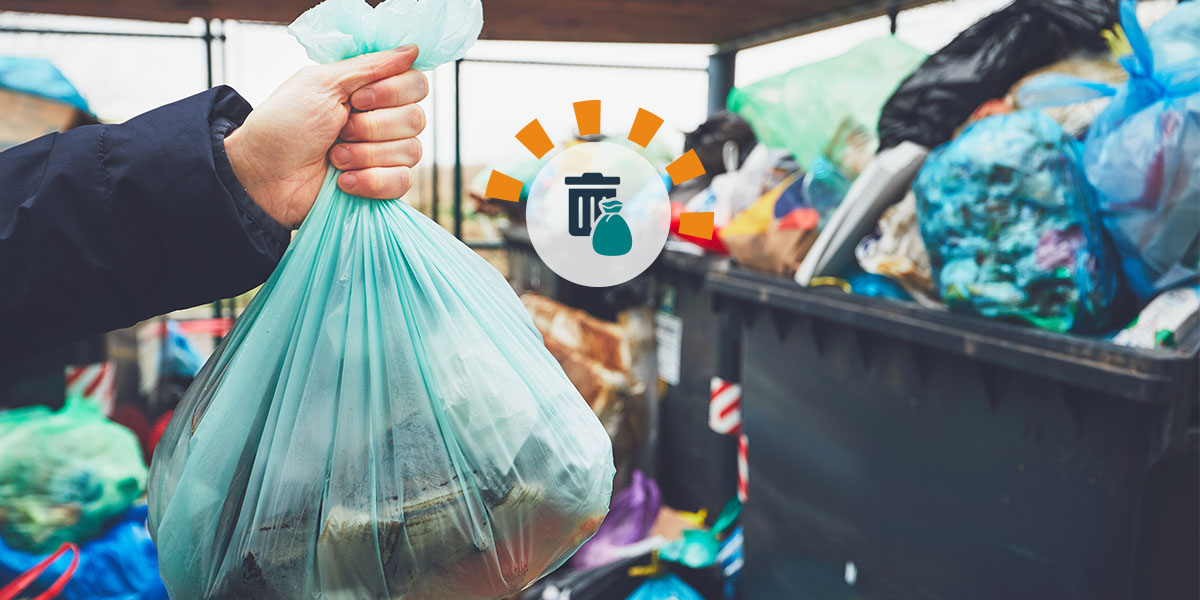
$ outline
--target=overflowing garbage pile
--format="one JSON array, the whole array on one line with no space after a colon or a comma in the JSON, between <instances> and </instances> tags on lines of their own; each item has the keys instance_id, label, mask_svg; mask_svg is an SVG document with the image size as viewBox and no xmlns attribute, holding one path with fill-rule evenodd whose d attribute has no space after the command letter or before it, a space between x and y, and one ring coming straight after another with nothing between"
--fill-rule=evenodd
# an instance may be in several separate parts
<instances>
[{"instance_id":1,"label":"overflowing garbage pile","mask_svg":"<svg viewBox=\"0 0 1200 600\"><path fill-rule=\"evenodd\" d=\"M732 91L727 111L700 129L717 131L742 118L756 134L754 141L731 134L693 139L697 152L721 157L722 173L691 189L672 189L672 199L692 210L715 211L715 240L696 242L709 252L726 253L744 267L791 278L806 286L834 285L846 291L918 302L923 306L1015 322L1050 330L1104 336L1123 346L1168 347L1197 334L1200 274L1200 5L1184 2L1147 28L1139 23L1134 4L1105 0L1017 1L968 29L929 58L891 38L869 42L841 56Z\"/></svg>"}]
</instances>

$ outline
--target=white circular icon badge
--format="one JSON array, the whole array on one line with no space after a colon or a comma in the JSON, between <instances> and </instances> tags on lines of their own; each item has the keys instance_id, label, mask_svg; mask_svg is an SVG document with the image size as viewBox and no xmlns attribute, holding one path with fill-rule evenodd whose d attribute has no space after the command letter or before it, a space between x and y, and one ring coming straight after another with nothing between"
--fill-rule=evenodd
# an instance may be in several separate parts
<instances>
[{"instance_id":1,"label":"white circular icon badge","mask_svg":"<svg viewBox=\"0 0 1200 600\"><path fill-rule=\"evenodd\" d=\"M671 213L666 182L656 168L640 154L625 146L609 142L585 142L568 148L556 155L539 171L530 188L526 209L528 231L535 250L546 265L565 279L588 287L606 287L626 282L641 273L652 264L663 248L670 229Z\"/></svg>"}]
</instances>

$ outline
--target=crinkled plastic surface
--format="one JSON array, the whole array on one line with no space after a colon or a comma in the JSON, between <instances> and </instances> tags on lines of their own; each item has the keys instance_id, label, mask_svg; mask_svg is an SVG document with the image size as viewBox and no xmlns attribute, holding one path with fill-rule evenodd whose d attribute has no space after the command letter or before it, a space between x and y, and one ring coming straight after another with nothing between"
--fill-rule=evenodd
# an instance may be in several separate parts
<instances>
[{"instance_id":1,"label":"crinkled plastic surface","mask_svg":"<svg viewBox=\"0 0 1200 600\"><path fill-rule=\"evenodd\" d=\"M431 70L442 64L462 58L479 37L483 23L481 0L385 0L373 8L363 0L326 0L300 16L287 30L305 46L309 58L319 63L330 63L367 53L391 49L406 44L415 44L420 51L413 67L420 70Z\"/></svg>"},{"instance_id":2,"label":"crinkled plastic surface","mask_svg":"<svg viewBox=\"0 0 1200 600\"><path fill-rule=\"evenodd\" d=\"M992 317L1017 318L1054 331L1080 330L1100 326L1117 289L1116 270L1108 258L1090 190L1082 170L1082 148L1058 124L1040 112L1025 111L987 118L969 127L955 140L931 152L914 183L922 239L927 249L942 299L953 309Z\"/></svg>"},{"instance_id":3,"label":"crinkled plastic surface","mask_svg":"<svg viewBox=\"0 0 1200 600\"><path fill-rule=\"evenodd\" d=\"M1122 5L1123 25L1135 53L1120 60L1130 74L1128 84L1118 89L1109 107L1096 118L1086 141L1085 162L1088 179L1097 190L1101 214L1118 250L1127 281L1144 302L1157 292L1200 277L1200 84L1200 6L1193 2L1181 4L1143 35L1137 24L1132 3Z\"/></svg>"},{"instance_id":4,"label":"crinkled plastic surface","mask_svg":"<svg viewBox=\"0 0 1200 600\"><path fill-rule=\"evenodd\" d=\"M145 489L146 471L140 447L132 432L107 420L94 403L70 397L62 410L54 412L43 406L20 408L0 412L0 533L8 547L37 554L48 554L64 542L82 542L103 532L111 520L127 510Z\"/></svg>"},{"instance_id":5,"label":"crinkled plastic surface","mask_svg":"<svg viewBox=\"0 0 1200 600\"><path fill-rule=\"evenodd\" d=\"M337 169L330 168L313 208L277 268L187 391L156 449L150 478L149 525L159 549L161 575L173 599L495 599L519 590L562 563L595 532L607 511L614 471L610 438L548 351L521 302L496 269L432 221L399 200L364 200L336 187ZM292 28L321 60L414 41L405 35L384 35L385 24L447 32L461 9L479 2L391 0L367 19L351 2L327 2ZM465 41L447 45L424 36L423 58L435 62L462 52ZM332 13L330 22L346 28L353 46L333 32L322 38L313 24Z\"/></svg>"},{"instance_id":6,"label":"crinkled plastic surface","mask_svg":"<svg viewBox=\"0 0 1200 600\"><path fill-rule=\"evenodd\" d=\"M927 56L922 52L890 36L866 42L837 57L797 68L786 73L731 91L727 106L750 123L759 142L771 147L788 149L800 165L808 165L824 151L837 134L840 126L848 119L874 131L881 108L903 78L914 71Z\"/></svg>"},{"instance_id":7,"label":"crinkled plastic surface","mask_svg":"<svg viewBox=\"0 0 1200 600\"><path fill-rule=\"evenodd\" d=\"M907 140L932 148L950 140L955 130L985 101L1002 97L1013 84L1029 72L1084 49L1103 51L1106 47L1099 33L1113 24L1117 17L1117 0L1015 0L1012 4L986 17L970 27L927 60L903 82L884 106L878 120L881 149L891 148Z\"/></svg>"},{"instance_id":8,"label":"crinkled plastic surface","mask_svg":"<svg viewBox=\"0 0 1200 600\"><path fill-rule=\"evenodd\" d=\"M500 273L438 225L400 201L363 200L341 192L331 168L314 207L277 268L188 391L156 449L150 484L150 526L160 550L162 576L173 598L424 598L493 599L520 589L566 560L598 527L607 510L614 470L609 436L544 346L521 303Z\"/></svg>"}]
</instances>

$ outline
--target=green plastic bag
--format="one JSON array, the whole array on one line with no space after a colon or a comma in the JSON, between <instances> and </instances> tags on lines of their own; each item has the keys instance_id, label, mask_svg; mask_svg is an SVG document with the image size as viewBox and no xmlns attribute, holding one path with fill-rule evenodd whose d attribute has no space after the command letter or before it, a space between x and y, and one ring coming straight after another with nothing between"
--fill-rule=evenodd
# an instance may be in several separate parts
<instances>
[{"instance_id":1,"label":"green plastic bag","mask_svg":"<svg viewBox=\"0 0 1200 600\"><path fill-rule=\"evenodd\" d=\"M847 122L854 122L866 131L874 131L883 105L900 83L924 61L926 54L890 36L866 42L839 56L801 67L732 91L727 106L750 123L759 141L770 147L788 149L800 165L807 165L822 154L835 137L837 130Z\"/></svg>"},{"instance_id":2,"label":"green plastic bag","mask_svg":"<svg viewBox=\"0 0 1200 600\"><path fill-rule=\"evenodd\" d=\"M187 391L157 447L150 475L149 526L159 549L161 574L172 599L493 599L516 592L563 563L596 530L607 511L614 472L611 444L604 428L546 348L523 305L498 271L434 222L399 200L366 200L346 194L336 186L337 170L331 168L311 211L275 271ZM371 24L386 44L354 39L365 51L406 42L381 33L393 25L422 31L445 59L462 54L435 35L440 26L455 32L478 11L479 0L422 1L418 4L445 9L432 21L413 23L384 12ZM315 52L314 47L342 32L292 26L312 55L332 61L342 54ZM305 21L339 27L339 19L311 17ZM346 1L314 8L342 10Z\"/></svg>"},{"instance_id":3,"label":"green plastic bag","mask_svg":"<svg viewBox=\"0 0 1200 600\"><path fill-rule=\"evenodd\" d=\"M56 413L43 405L0 412L0 534L8 546L35 554L47 554L64 542L81 542L104 532L111 520L121 515L142 495L146 482L146 470L138 440L129 430L106 419L95 405L73 397Z\"/></svg>"}]
</instances>

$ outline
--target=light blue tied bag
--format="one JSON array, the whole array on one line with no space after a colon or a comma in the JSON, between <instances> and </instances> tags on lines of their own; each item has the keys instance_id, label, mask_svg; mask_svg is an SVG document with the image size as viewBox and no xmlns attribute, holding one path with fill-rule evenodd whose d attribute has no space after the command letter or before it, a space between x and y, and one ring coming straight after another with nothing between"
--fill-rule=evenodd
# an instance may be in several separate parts
<instances>
[{"instance_id":1,"label":"light blue tied bag","mask_svg":"<svg viewBox=\"0 0 1200 600\"><path fill-rule=\"evenodd\" d=\"M1144 33L1138 23L1134 3L1127 1L1121 5L1122 25L1133 52L1119 59L1131 78L1120 88L1072 77L1051 75L1035 78L1018 90L1020 105L1032 107L1062 105L1111 96L1112 100L1088 130L1083 163L1088 180L1096 189L1099 213L1116 246L1126 280L1144 302L1161 290L1200 279L1200 160L1200 3L1184 2Z\"/></svg>"},{"instance_id":2,"label":"light blue tied bag","mask_svg":"<svg viewBox=\"0 0 1200 600\"><path fill-rule=\"evenodd\" d=\"M173 599L494 599L521 589L564 562L595 531L607 511L613 474L611 444L602 426L544 346L521 302L497 271L435 223L402 202L360 199L340 191L331 167L312 210L275 271L188 390L156 450L149 483L149 526L158 546L162 577ZM460 56L480 32L479 0L389 0L372 10L359 0L330 0L304 14L291 28L313 57L324 62L416 41L423 69Z\"/></svg>"}]
</instances>

